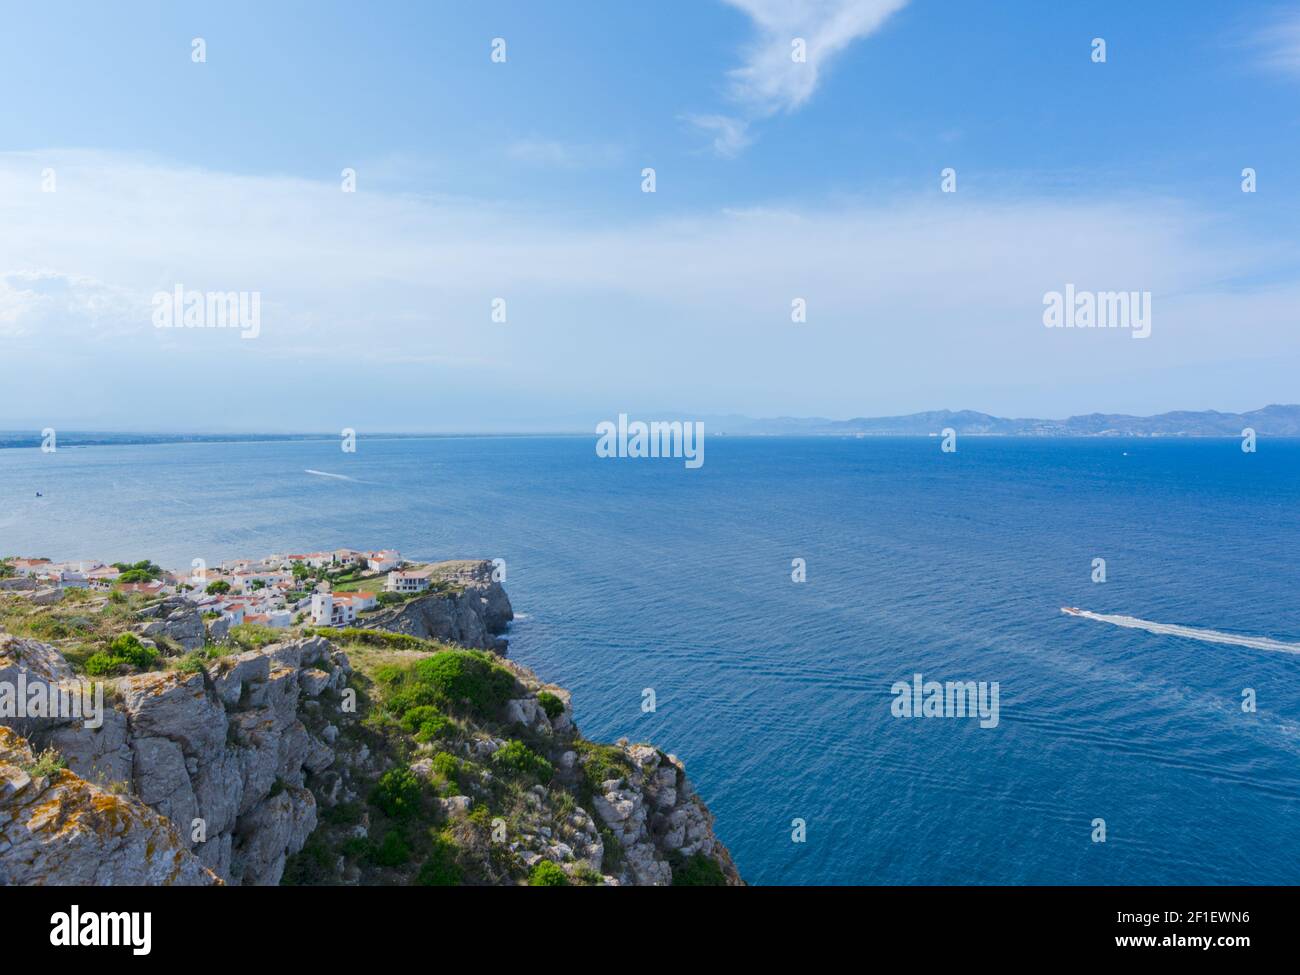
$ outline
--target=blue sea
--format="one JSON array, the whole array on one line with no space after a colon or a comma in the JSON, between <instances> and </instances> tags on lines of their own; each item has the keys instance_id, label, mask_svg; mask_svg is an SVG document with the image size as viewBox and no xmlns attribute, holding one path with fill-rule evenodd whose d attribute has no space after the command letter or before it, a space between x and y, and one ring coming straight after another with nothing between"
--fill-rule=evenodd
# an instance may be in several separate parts
<instances>
[{"instance_id":1,"label":"blue sea","mask_svg":"<svg viewBox=\"0 0 1300 975\"><path fill-rule=\"evenodd\" d=\"M362 439L353 455L331 442L132 446L0 451L0 552L61 558L152 559L172 567L287 551L392 547L413 558L502 557L517 619L510 634L510 656L574 691L577 721L588 738L649 740L683 759L746 880L761 884L1243 884L1300 882L1300 656L1167 636L1062 615L1062 605L1300 643L1300 442L1261 440L1257 454L1243 454L1237 441L961 439L956 454L941 454L938 439L709 438L704 467L687 471L680 460L598 459L590 437ZM918 672L926 679L999 682L1000 720L893 717L891 685ZM807 582L791 581L794 558L806 560ZM791 842L792 820L806 822L806 843ZM1106 582L1092 582L1093 559L1106 559ZM657 710L642 712L643 688L654 688ZM1257 711L1242 711L1245 688L1254 689ZM1093 842L1095 819L1105 820L1106 842Z\"/></svg>"}]
</instances>

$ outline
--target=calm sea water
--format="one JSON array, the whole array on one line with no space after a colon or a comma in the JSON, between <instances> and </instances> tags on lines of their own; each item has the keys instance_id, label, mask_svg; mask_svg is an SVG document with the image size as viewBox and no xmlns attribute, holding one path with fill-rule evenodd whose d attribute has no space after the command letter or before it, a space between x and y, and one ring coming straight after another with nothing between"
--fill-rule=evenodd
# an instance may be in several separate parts
<instances>
[{"instance_id":1,"label":"calm sea water","mask_svg":"<svg viewBox=\"0 0 1300 975\"><path fill-rule=\"evenodd\" d=\"M957 454L941 455L937 440L709 439L704 468L688 472L679 461L599 460L588 438L363 440L353 456L328 443L191 445L0 451L0 551L62 558L153 559L173 567L243 555L342 547L395 547L411 558L504 557L516 613L510 655L574 691L578 722L588 737L648 739L683 758L745 877L756 883L1300 883L1300 657L1130 631L1061 615L1062 605L1300 642L1300 442L1263 441L1253 456L1233 442L962 440ZM894 719L889 687L919 671L928 679L1000 682L1001 724L991 730L970 719ZM1107 583L1090 581L1092 558L1107 559ZM807 843L790 842L792 819L807 821ZM790 580L794 557L807 559L807 583ZM656 690L658 711L641 712L643 687ZM1241 711L1242 688L1255 689L1258 712ZM1107 843L1090 842L1094 818L1106 820Z\"/></svg>"}]
</instances>

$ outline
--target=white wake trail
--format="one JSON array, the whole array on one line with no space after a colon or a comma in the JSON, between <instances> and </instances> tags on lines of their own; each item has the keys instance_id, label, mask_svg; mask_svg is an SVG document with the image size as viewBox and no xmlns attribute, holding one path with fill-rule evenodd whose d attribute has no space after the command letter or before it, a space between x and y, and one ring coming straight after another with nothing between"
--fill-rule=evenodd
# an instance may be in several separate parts
<instances>
[{"instance_id":1,"label":"white wake trail","mask_svg":"<svg viewBox=\"0 0 1300 975\"><path fill-rule=\"evenodd\" d=\"M1160 623L1129 616L1100 614L1079 609L1074 615L1121 627L1139 629L1156 634L1172 636L1212 643L1223 644L1300 655L1300 644L1284 642L1265 637L1256 637L1227 633L1215 630Z\"/></svg>"},{"instance_id":2,"label":"white wake trail","mask_svg":"<svg viewBox=\"0 0 1300 975\"><path fill-rule=\"evenodd\" d=\"M354 479L346 475L321 471L312 469L305 469L304 473L321 477L344 480L350 481Z\"/></svg>"}]
</instances>

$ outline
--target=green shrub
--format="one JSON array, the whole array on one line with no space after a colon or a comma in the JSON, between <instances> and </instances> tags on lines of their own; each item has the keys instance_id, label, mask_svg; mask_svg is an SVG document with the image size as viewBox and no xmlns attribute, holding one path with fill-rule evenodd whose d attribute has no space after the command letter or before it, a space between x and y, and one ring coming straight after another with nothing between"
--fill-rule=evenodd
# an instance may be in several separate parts
<instances>
[{"instance_id":1,"label":"green shrub","mask_svg":"<svg viewBox=\"0 0 1300 975\"><path fill-rule=\"evenodd\" d=\"M230 583L224 580L218 579L208 584L205 591L209 594L226 594L231 591L231 587Z\"/></svg>"},{"instance_id":2,"label":"green shrub","mask_svg":"<svg viewBox=\"0 0 1300 975\"><path fill-rule=\"evenodd\" d=\"M109 654L120 659L129 664L140 669L145 669L154 665L157 659L157 655L154 650L143 645L139 639L133 633L122 633L109 644Z\"/></svg>"},{"instance_id":3,"label":"green shrub","mask_svg":"<svg viewBox=\"0 0 1300 975\"><path fill-rule=\"evenodd\" d=\"M603 842L602 869L604 873L615 876L621 873L624 860L624 856L621 844L612 831L607 826L599 826L598 830Z\"/></svg>"},{"instance_id":4,"label":"green shrub","mask_svg":"<svg viewBox=\"0 0 1300 975\"><path fill-rule=\"evenodd\" d=\"M326 824L336 826L350 826L361 822L364 814L364 807L359 802L340 802L332 807L324 807L319 810L319 816L321 821Z\"/></svg>"},{"instance_id":5,"label":"green shrub","mask_svg":"<svg viewBox=\"0 0 1300 975\"><path fill-rule=\"evenodd\" d=\"M385 706L389 713L399 718L418 708L431 707L450 709L468 708L474 715L491 717L520 690L512 672L493 661L485 652L458 650L441 650L408 666L384 665L375 670L375 679L386 687Z\"/></svg>"},{"instance_id":6,"label":"green shrub","mask_svg":"<svg viewBox=\"0 0 1300 975\"><path fill-rule=\"evenodd\" d=\"M162 573L161 567L149 560L143 560L132 564L122 563L114 563L113 567L120 571L116 581L124 583L137 583L148 582L158 578Z\"/></svg>"},{"instance_id":7,"label":"green shrub","mask_svg":"<svg viewBox=\"0 0 1300 975\"><path fill-rule=\"evenodd\" d=\"M113 657L100 650L87 658L84 664L84 671L91 676L102 676L115 674L125 662L119 658Z\"/></svg>"},{"instance_id":8,"label":"green shrub","mask_svg":"<svg viewBox=\"0 0 1300 975\"><path fill-rule=\"evenodd\" d=\"M432 759L432 768L435 773L448 780L454 780L459 776L461 769L461 761L455 756L448 752L443 751L436 754Z\"/></svg>"},{"instance_id":9,"label":"green shrub","mask_svg":"<svg viewBox=\"0 0 1300 975\"><path fill-rule=\"evenodd\" d=\"M408 769L399 767L383 773L371 795L371 802L392 818L406 818L418 810L421 790L421 783L417 776Z\"/></svg>"},{"instance_id":10,"label":"green shrub","mask_svg":"<svg viewBox=\"0 0 1300 975\"><path fill-rule=\"evenodd\" d=\"M554 720L560 716L564 711L564 705L562 700L558 697L550 692L542 691L537 695L537 699L550 720Z\"/></svg>"},{"instance_id":11,"label":"green shrub","mask_svg":"<svg viewBox=\"0 0 1300 975\"><path fill-rule=\"evenodd\" d=\"M552 861L544 859L533 866L528 881L528 886L569 886L569 878L563 869L557 864Z\"/></svg>"},{"instance_id":12,"label":"green shrub","mask_svg":"<svg viewBox=\"0 0 1300 975\"><path fill-rule=\"evenodd\" d=\"M394 829L386 832L382 841L371 850L371 859L378 865L388 867L399 867L410 861L411 853L410 847L399 831Z\"/></svg>"},{"instance_id":13,"label":"green shrub","mask_svg":"<svg viewBox=\"0 0 1300 975\"><path fill-rule=\"evenodd\" d=\"M478 714L489 715L500 709L514 694L518 684L511 672L496 664L484 652L448 650L440 652L415 664L413 669L417 681L432 688L439 699L449 704L465 703Z\"/></svg>"},{"instance_id":14,"label":"green shrub","mask_svg":"<svg viewBox=\"0 0 1300 975\"><path fill-rule=\"evenodd\" d=\"M462 872L455 858L456 848L454 843L441 834L437 834L434 838L433 849L421 868L416 879L416 884L430 886L454 886L462 881Z\"/></svg>"},{"instance_id":15,"label":"green shrub","mask_svg":"<svg viewBox=\"0 0 1300 975\"><path fill-rule=\"evenodd\" d=\"M427 721L431 721L437 718L443 717L438 708L432 705L418 705L405 710L400 717L401 727L408 732L415 732Z\"/></svg>"},{"instance_id":16,"label":"green shrub","mask_svg":"<svg viewBox=\"0 0 1300 975\"><path fill-rule=\"evenodd\" d=\"M436 740L444 740L454 737L457 731L457 726L450 720L444 716L439 716L422 723L414 738L419 742L424 743Z\"/></svg>"},{"instance_id":17,"label":"green shrub","mask_svg":"<svg viewBox=\"0 0 1300 975\"><path fill-rule=\"evenodd\" d=\"M701 853L697 853L678 864L673 865L672 886L726 886L726 881L722 870L717 862Z\"/></svg>"},{"instance_id":18,"label":"green shrub","mask_svg":"<svg viewBox=\"0 0 1300 975\"><path fill-rule=\"evenodd\" d=\"M83 665L86 673L92 676L103 676L117 673L121 667L128 665L143 670L153 667L157 661L157 655L155 651L145 646L134 634L125 633L120 635L111 642L107 651L98 651L90 655Z\"/></svg>"},{"instance_id":19,"label":"green shrub","mask_svg":"<svg viewBox=\"0 0 1300 975\"><path fill-rule=\"evenodd\" d=\"M185 673L200 673L205 671L205 658L203 652L196 650L185 655L180 661L178 665L178 670Z\"/></svg>"},{"instance_id":20,"label":"green shrub","mask_svg":"<svg viewBox=\"0 0 1300 975\"><path fill-rule=\"evenodd\" d=\"M318 886L330 883L334 880L334 865L335 855L319 831L309 837L301 851L287 859L281 882L282 886Z\"/></svg>"},{"instance_id":21,"label":"green shrub","mask_svg":"<svg viewBox=\"0 0 1300 975\"><path fill-rule=\"evenodd\" d=\"M579 754L585 780L588 787L594 792L600 791L602 783L609 780L625 778L632 771L632 761L618 746L597 744L580 739L573 744Z\"/></svg>"},{"instance_id":22,"label":"green shrub","mask_svg":"<svg viewBox=\"0 0 1300 975\"><path fill-rule=\"evenodd\" d=\"M544 783L549 783L553 775L553 766L545 759L519 740L512 740L492 754L492 762L499 768L534 776Z\"/></svg>"}]
</instances>

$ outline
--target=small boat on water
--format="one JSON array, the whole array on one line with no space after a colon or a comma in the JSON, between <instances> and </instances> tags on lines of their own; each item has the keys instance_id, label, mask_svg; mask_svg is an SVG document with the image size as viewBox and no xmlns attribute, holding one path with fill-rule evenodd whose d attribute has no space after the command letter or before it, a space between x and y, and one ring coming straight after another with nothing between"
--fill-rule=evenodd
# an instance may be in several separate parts
<instances>
[{"instance_id":1,"label":"small boat on water","mask_svg":"<svg viewBox=\"0 0 1300 975\"><path fill-rule=\"evenodd\" d=\"M1067 615L1078 616L1082 615L1083 611L1076 607L1061 607L1061 611Z\"/></svg>"}]
</instances>

